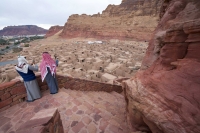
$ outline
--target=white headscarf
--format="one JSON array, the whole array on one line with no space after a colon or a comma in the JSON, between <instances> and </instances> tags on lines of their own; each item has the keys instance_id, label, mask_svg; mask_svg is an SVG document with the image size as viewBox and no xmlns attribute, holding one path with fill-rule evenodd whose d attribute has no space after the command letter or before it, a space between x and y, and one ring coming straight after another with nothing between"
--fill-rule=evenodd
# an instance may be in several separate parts
<instances>
[{"instance_id":1,"label":"white headscarf","mask_svg":"<svg viewBox=\"0 0 200 133\"><path fill-rule=\"evenodd\" d=\"M17 70L24 73L28 73L28 62L25 58L24 56L18 56L18 64L19 65L15 66L16 70Z\"/></svg>"}]
</instances>

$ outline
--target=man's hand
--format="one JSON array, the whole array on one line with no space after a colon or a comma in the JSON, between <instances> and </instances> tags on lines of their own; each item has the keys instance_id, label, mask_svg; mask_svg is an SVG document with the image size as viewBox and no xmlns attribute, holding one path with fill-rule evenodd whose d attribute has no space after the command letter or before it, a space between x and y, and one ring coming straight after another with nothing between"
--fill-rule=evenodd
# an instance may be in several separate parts
<instances>
[{"instance_id":1,"label":"man's hand","mask_svg":"<svg viewBox=\"0 0 200 133\"><path fill-rule=\"evenodd\" d=\"M32 64L35 64L35 60L33 58Z\"/></svg>"}]
</instances>

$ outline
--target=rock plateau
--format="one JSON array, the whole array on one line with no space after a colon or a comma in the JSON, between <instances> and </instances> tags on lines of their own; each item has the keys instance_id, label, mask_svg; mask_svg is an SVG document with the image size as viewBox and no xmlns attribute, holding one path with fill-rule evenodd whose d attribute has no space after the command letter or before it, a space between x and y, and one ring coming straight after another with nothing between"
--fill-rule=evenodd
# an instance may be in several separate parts
<instances>
[{"instance_id":1,"label":"rock plateau","mask_svg":"<svg viewBox=\"0 0 200 133\"><path fill-rule=\"evenodd\" d=\"M0 36L6 36L21 35L33 35L40 34L44 34L48 31L47 30L42 28L35 25L21 25L19 26L8 26L3 28L3 30L0 30Z\"/></svg>"}]
</instances>

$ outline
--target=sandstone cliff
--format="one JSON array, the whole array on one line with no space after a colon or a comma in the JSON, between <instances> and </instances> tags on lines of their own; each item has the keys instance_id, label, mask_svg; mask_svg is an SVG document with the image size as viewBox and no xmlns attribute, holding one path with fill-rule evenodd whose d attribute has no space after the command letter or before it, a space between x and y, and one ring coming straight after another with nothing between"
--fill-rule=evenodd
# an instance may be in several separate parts
<instances>
[{"instance_id":1,"label":"sandstone cliff","mask_svg":"<svg viewBox=\"0 0 200 133\"><path fill-rule=\"evenodd\" d=\"M0 30L0 36L4 36L2 35L6 36L21 35L33 35L40 34L44 34L48 31L47 30L42 28L35 25L23 25L19 26L8 26L4 28L2 29L4 30Z\"/></svg>"},{"instance_id":2,"label":"sandstone cliff","mask_svg":"<svg viewBox=\"0 0 200 133\"><path fill-rule=\"evenodd\" d=\"M58 32L63 29L63 26L59 26L58 25L54 26L50 27L50 28L46 34L45 37L49 37L52 36Z\"/></svg>"},{"instance_id":3,"label":"sandstone cliff","mask_svg":"<svg viewBox=\"0 0 200 133\"><path fill-rule=\"evenodd\" d=\"M98 38L105 39L109 38L124 39L130 39L149 40L153 31L154 31L156 26L157 26L159 19L159 13L162 1L158 0L123 0L121 4L119 5L109 5L100 15L100 13L92 15L92 16L84 14L80 15L74 14L76 15L71 15L68 20L65 24L63 31L61 34L62 37L69 38L81 37L90 38Z\"/></svg>"},{"instance_id":4,"label":"sandstone cliff","mask_svg":"<svg viewBox=\"0 0 200 133\"><path fill-rule=\"evenodd\" d=\"M150 130L154 133L200 133L200 66L200 14L200 0L165 0L162 6L160 16L162 18L151 40L143 62L143 70L136 74L136 76L129 80L123 82L124 91L126 96L128 116L129 121L133 128L133 129L143 131L149 132Z\"/></svg>"}]
</instances>

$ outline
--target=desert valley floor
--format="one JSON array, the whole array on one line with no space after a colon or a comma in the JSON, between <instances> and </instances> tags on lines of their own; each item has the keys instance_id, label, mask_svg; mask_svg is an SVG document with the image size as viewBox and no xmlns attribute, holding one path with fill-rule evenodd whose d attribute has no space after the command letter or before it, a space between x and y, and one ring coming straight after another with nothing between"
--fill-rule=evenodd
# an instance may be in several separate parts
<instances>
[{"instance_id":1,"label":"desert valley floor","mask_svg":"<svg viewBox=\"0 0 200 133\"><path fill-rule=\"evenodd\" d=\"M147 42L143 41L130 41L108 40L82 39L83 38L69 39L62 39L58 36L59 32L53 36L46 38L47 39L38 40L31 42L29 47L23 47L23 51L16 53L12 53L12 51L9 53L1 56L1 62L12 60L16 60L18 55L25 56L31 65L33 58L38 66L41 61L42 52L49 52L53 59L56 55L59 61L59 65L57 69L57 74L62 74L71 76L95 81L112 83L113 80L117 78L128 77L132 77L135 73L135 72L139 70L141 65L142 59L146 51L147 46ZM4 66L0 66L1 75L0 76L0 83L8 82L16 78L20 78L17 73L14 69L14 64L9 64Z\"/></svg>"}]
</instances>

